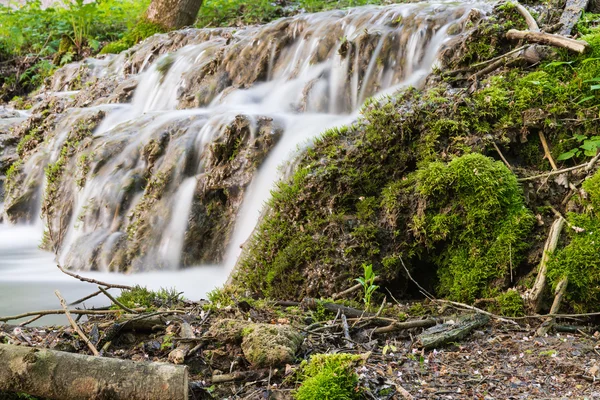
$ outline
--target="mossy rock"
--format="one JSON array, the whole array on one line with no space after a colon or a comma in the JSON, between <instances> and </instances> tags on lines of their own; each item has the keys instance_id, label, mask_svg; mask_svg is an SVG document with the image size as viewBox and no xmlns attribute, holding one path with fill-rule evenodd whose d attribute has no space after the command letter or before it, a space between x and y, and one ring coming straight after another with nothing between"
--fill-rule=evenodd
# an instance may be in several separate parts
<instances>
[{"instance_id":1,"label":"mossy rock","mask_svg":"<svg viewBox=\"0 0 600 400\"><path fill-rule=\"evenodd\" d=\"M242 350L247 360L255 367L273 367L293 363L298 349L303 340L302 336L294 329L289 326L281 325L254 324L247 327L243 332Z\"/></svg>"},{"instance_id":2,"label":"mossy rock","mask_svg":"<svg viewBox=\"0 0 600 400\"><path fill-rule=\"evenodd\" d=\"M303 340L302 336L292 327L285 325L275 325L260 323L252 323L245 321L233 319L221 319L212 324L206 335L222 341L241 344L242 351L246 359L255 367L263 367L278 366L293 363L296 353Z\"/></svg>"}]
</instances>

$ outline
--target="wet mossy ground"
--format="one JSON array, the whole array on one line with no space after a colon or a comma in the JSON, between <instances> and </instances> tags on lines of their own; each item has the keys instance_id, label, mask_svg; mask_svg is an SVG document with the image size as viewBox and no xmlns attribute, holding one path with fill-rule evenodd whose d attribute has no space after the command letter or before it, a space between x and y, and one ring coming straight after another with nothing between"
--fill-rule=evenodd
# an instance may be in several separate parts
<instances>
[{"instance_id":1,"label":"wet mossy ground","mask_svg":"<svg viewBox=\"0 0 600 400\"><path fill-rule=\"evenodd\" d=\"M588 161L600 148L598 123L600 98L596 85L600 77L600 32L592 15L585 15L578 27L582 40L589 42L591 50L581 56L552 48L545 52L546 60L533 66L520 59L501 67L483 79L473 78L473 65L523 45L506 41L504 35L509 28L523 29L525 23L514 7L501 4L491 16L478 23L450 67L465 73L435 72L424 90L408 89L393 97L371 101L362 109L362 117L355 125L327 131L301 158L295 174L280 184L268 205L268 212L244 251L233 282L259 296L294 299L310 296L328 296L351 285L353 279L361 275L361 264L371 263L383 282L382 286L399 296L413 297L419 293L407 278L402 260L415 279L435 294L468 303L480 298L496 297L495 305L511 316L524 312L520 295L531 283L553 216L548 204L568 214L572 225L585 225L586 235L573 231L564 237L549 272L553 285L565 274L570 275L568 300L571 308L586 309L596 297L594 261L586 255L598 253L594 239L598 218L589 204L583 198L597 190L597 178L590 179L575 193L553 178L519 184L517 178L551 170L540 139L546 139L552 155L562 169ZM576 187L586 176L575 174L570 177ZM511 169L502 163L499 152L507 159ZM540 16L550 25L553 15ZM506 292L512 286L519 290Z\"/></svg>"}]
</instances>

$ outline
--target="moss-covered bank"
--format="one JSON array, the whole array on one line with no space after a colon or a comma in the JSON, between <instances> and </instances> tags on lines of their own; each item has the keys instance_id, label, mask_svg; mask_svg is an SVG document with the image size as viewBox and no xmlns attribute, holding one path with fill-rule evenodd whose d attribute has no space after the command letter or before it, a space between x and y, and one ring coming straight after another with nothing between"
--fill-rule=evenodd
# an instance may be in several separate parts
<instances>
[{"instance_id":1,"label":"moss-covered bank","mask_svg":"<svg viewBox=\"0 0 600 400\"><path fill-rule=\"evenodd\" d=\"M401 260L416 279L440 295L463 301L496 296L514 285L526 290L539 260L552 213L546 203L577 213L584 212L580 197L597 190L595 178L586 182L582 191L574 193L561 180L549 179L519 185L516 178L551 169L540 140L547 139L553 157L563 168L586 161L597 152L600 97L594 82L600 78L600 31L593 24L594 17L586 14L577 28L592 50L576 57L562 50L548 49L545 61L533 66L517 58L486 77L473 75L478 69L472 65L522 45L508 42L503 35L510 28L523 28L525 22L512 5L503 5L477 25L450 66L460 72L451 74L439 71L430 79L426 90L408 89L395 97L368 102L357 125L327 131L304 155L294 176L279 185L268 206L268 211L240 261L234 282L260 295L278 298L329 295L350 285L353 279L361 275L361 264L372 263L388 289L402 296L415 292L409 285ZM565 249L557 253L555 270L582 270L589 260L576 260L566 254L578 242L576 237L564 239ZM507 312L518 313L523 306L508 293L495 300L501 306L506 302ZM587 291L578 296L578 285L589 287L589 280L571 285L578 302L596 298ZM574 225L593 214L590 223L598 224L594 213L571 217ZM539 18L549 25L555 16L548 12ZM499 153L503 153L512 169L501 163Z\"/></svg>"}]
</instances>

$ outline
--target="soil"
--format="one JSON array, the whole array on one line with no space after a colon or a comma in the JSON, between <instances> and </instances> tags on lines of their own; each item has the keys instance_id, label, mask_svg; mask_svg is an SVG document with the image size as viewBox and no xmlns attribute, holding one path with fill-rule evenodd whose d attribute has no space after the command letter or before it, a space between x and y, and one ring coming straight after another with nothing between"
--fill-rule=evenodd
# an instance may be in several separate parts
<instances>
[{"instance_id":1,"label":"soil","mask_svg":"<svg viewBox=\"0 0 600 400\"><path fill-rule=\"evenodd\" d=\"M177 347L182 321L188 322L196 336L185 360L190 372L192 399L290 399L298 385L296 372L302 361L320 353L346 353L361 354L365 362L356 368L363 397L369 399L465 399L594 398L600 395L600 389L596 382L600 375L600 335L591 325L566 327L565 321L557 321L559 330L571 329L573 333L554 332L543 337L535 337L535 331L541 321L537 319L517 320L518 325L494 319L462 340L428 351L417 348L416 338L424 329L419 328L378 335L372 331L377 325L388 324L393 315L425 314L410 316L408 320L432 318L439 322L453 323L464 311L441 307L431 302L387 305L381 312L385 321L366 317L348 320L351 339L345 340L340 316L297 307L280 307L273 303L238 300L237 304L223 307L205 302L196 303L188 302L179 308L185 313L162 316L162 324L131 331L121 331L102 356L139 361L169 362L169 353ZM227 335L214 336L216 323L236 318L240 324L259 323L288 325L302 334L303 341L292 364L254 367L245 359L239 343ZM89 350L69 326L31 327L0 324L0 342L89 354ZM134 316L112 314L112 316L92 317L81 325L93 343L104 342L117 320L121 322ZM0 399L10 398L8 394L0 394ZM227 382L215 383L224 379L234 379ZM322 321L314 322L320 314Z\"/></svg>"}]
</instances>

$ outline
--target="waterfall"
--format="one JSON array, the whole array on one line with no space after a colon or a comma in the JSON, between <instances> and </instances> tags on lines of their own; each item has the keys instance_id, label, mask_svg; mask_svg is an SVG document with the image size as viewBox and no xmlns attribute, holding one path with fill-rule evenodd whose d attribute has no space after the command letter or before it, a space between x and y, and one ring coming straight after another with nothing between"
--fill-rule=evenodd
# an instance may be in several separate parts
<instances>
[{"instance_id":1,"label":"waterfall","mask_svg":"<svg viewBox=\"0 0 600 400\"><path fill-rule=\"evenodd\" d=\"M286 164L324 130L356 121L360 107L368 97L395 92L404 86L420 86L437 61L437 55L451 36L462 32L472 10L482 5L471 3L423 3L373 7L366 7L285 18L264 26L240 29L186 30L154 37L121 55L70 65L58 73L45 96L63 99L69 107L54 116L55 122L32 153L25 157L18 184L7 190L3 213L12 223L34 223L42 219L46 233L45 247L56 251L60 263L72 269L108 272L172 270L195 265L222 265L227 276L239 256L240 248L254 230L261 212ZM44 171L49 165L59 171L50 183L44 176ZM122 101L132 91L131 102Z\"/></svg>"}]
</instances>

